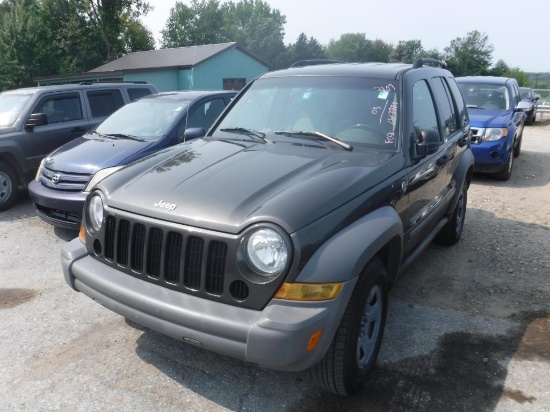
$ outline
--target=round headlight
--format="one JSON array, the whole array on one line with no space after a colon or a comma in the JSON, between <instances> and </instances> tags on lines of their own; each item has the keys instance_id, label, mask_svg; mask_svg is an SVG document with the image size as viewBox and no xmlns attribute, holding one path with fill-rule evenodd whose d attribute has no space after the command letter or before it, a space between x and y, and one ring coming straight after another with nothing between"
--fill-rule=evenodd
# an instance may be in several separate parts
<instances>
[{"instance_id":1,"label":"round headlight","mask_svg":"<svg viewBox=\"0 0 550 412\"><path fill-rule=\"evenodd\" d=\"M270 275L275 274L283 270L286 265L288 257L288 252L287 245L283 237L275 231L267 228L263 228L250 235L246 247L247 255L250 263L255 271L263 275Z\"/></svg>"},{"instance_id":2,"label":"round headlight","mask_svg":"<svg viewBox=\"0 0 550 412\"><path fill-rule=\"evenodd\" d=\"M90 200L88 206L88 211L89 221L92 227L96 231L100 231L102 225L103 219L103 203L101 197L98 195L94 195Z\"/></svg>"}]
</instances>

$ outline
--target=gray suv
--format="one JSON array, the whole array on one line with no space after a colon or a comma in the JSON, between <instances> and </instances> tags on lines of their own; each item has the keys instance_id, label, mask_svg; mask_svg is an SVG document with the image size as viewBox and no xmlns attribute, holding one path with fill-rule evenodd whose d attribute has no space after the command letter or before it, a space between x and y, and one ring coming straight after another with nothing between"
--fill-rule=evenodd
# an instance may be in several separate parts
<instances>
[{"instance_id":1,"label":"gray suv","mask_svg":"<svg viewBox=\"0 0 550 412\"><path fill-rule=\"evenodd\" d=\"M0 211L7 209L13 204L20 189L24 189L32 179L43 157L58 147L80 136L98 124L120 107L132 101L157 91L153 85L141 83L87 83L83 84L57 85L18 89L0 93Z\"/></svg>"}]
</instances>

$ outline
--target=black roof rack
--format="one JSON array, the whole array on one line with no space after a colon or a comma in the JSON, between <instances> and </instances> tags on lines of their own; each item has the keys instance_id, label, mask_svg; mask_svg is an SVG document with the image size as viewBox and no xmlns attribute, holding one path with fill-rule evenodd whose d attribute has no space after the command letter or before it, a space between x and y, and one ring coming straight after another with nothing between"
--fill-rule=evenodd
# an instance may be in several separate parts
<instances>
[{"instance_id":1,"label":"black roof rack","mask_svg":"<svg viewBox=\"0 0 550 412\"><path fill-rule=\"evenodd\" d=\"M328 59L308 59L306 60L302 60L294 62L291 66L288 67L292 68L297 67L302 67L314 65L328 64L343 63L345 62L341 61Z\"/></svg>"},{"instance_id":2,"label":"black roof rack","mask_svg":"<svg viewBox=\"0 0 550 412\"><path fill-rule=\"evenodd\" d=\"M138 84L148 84L147 81L131 81L115 80L113 81L84 81L77 83L80 85L86 85L99 84L118 83Z\"/></svg>"},{"instance_id":3,"label":"black roof rack","mask_svg":"<svg viewBox=\"0 0 550 412\"><path fill-rule=\"evenodd\" d=\"M434 63L438 64L438 67L443 68L447 68L447 64L445 61L431 58L420 58L415 61L413 65L413 69L420 68L425 64L428 63Z\"/></svg>"}]
</instances>

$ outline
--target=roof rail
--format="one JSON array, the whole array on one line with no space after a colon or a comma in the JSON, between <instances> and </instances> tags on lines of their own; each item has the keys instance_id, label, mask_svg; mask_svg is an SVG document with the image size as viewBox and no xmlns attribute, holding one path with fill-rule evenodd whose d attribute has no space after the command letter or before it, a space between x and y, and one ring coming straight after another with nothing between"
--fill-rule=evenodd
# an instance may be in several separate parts
<instances>
[{"instance_id":1,"label":"roof rail","mask_svg":"<svg viewBox=\"0 0 550 412\"><path fill-rule=\"evenodd\" d=\"M343 63L345 62L341 61L328 59L308 59L306 60L302 60L294 62L291 66L288 67L292 68L297 67L302 67L314 65L328 64Z\"/></svg>"},{"instance_id":2,"label":"roof rail","mask_svg":"<svg viewBox=\"0 0 550 412\"><path fill-rule=\"evenodd\" d=\"M415 61L413 65L413 69L420 68L425 64L428 63L434 63L438 64L438 67L443 68L447 68L447 64L445 61L432 58L420 58Z\"/></svg>"},{"instance_id":3,"label":"roof rail","mask_svg":"<svg viewBox=\"0 0 550 412\"><path fill-rule=\"evenodd\" d=\"M80 85L85 85L100 84L119 83L138 84L148 84L147 81L138 81L140 80L132 81L124 81L122 80L118 81L114 80L116 81L84 81L77 83Z\"/></svg>"}]
</instances>

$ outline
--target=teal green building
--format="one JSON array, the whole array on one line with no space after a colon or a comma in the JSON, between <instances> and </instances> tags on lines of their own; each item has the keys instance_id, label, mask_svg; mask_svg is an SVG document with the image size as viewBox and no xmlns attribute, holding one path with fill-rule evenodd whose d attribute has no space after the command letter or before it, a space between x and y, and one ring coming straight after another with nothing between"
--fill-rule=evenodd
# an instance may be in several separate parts
<instances>
[{"instance_id":1,"label":"teal green building","mask_svg":"<svg viewBox=\"0 0 550 412\"><path fill-rule=\"evenodd\" d=\"M142 81L153 84L160 91L193 90L239 90L247 83L259 75L270 70L267 64L234 42L227 43L155 50L131 53L88 72L79 74L54 76L34 79L40 85L82 82Z\"/></svg>"}]
</instances>

